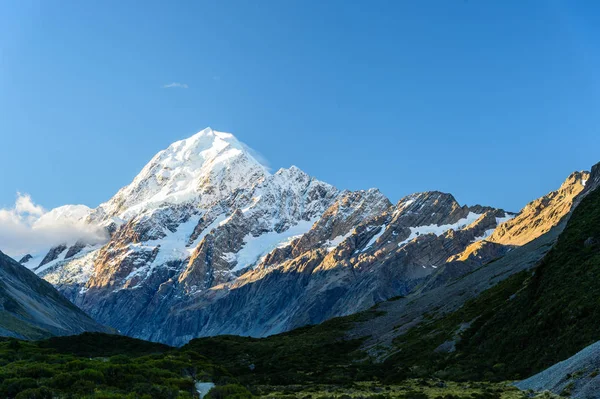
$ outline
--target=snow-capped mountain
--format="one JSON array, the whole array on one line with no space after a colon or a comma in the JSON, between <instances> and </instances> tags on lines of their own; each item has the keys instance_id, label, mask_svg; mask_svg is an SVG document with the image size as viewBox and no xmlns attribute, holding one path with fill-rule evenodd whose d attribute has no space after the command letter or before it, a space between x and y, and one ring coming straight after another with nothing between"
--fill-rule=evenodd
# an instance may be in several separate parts
<instances>
[{"instance_id":1,"label":"snow-capped mountain","mask_svg":"<svg viewBox=\"0 0 600 399\"><path fill-rule=\"evenodd\" d=\"M53 247L42 260L29 258L25 264L54 285L75 303L99 321L132 336L180 345L193 337L225 333L262 336L361 310L383 300L442 282L507 252L513 244L497 242L487 251L468 250L475 244L499 235L496 228L513 218L513 214L486 206L462 206L449 194L434 192L417 193L403 198L395 206L376 189L352 192L339 190L315 179L294 166L272 173L253 156L251 151L231 134L218 132L208 128L187 139L174 143L151 160L131 183L98 208L79 212L88 226L103 226L107 234L107 242L80 242ZM583 187L584 174L571 180L565 195L574 197ZM544 206L551 207L559 200L554 197Z\"/></svg>"},{"instance_id":2,"label":"snow-capped mountain","mask_svg":"<svg viewBox=\"0 0 600 399\"><path fill-rule=\"evenodd\" d=\"M205 208L230 197L234 192L245 189L249 189L269 175L267 168L250 155L248 149L229 133L216 132L208 128L187 139L175 142L165 150L159 152L142 170L129 185L120 190L112 199L96 208L90 218L95 221L106 221L112 219L122 222L145 213L150 213L167 205L182 205L193 204L198 208Z\"/></svg>"}]
</instances>

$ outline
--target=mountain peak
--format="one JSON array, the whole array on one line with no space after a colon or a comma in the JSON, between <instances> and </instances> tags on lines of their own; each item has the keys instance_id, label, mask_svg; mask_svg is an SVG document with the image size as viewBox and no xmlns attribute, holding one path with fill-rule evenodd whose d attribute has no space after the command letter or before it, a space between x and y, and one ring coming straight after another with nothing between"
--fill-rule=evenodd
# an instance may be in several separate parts
<instances>
[{"instance_id":1,"label":"mountain peak","mask_svg":"<svg viewBox=\"0 0 600 399\"><path fill-rule=\"evenodd\" d=\"M166 149L158 153L150 162L147 166L155 163L159 163L168 168L171 168L185 162L190 162L195 163L190 167L197 166L203 166L204 163L218 161L218 159L223 160L237 155L244 154L257 163L260 163L249 153L253 152L233 135L234 134L216 131L208 127L195 134L188 138L174 142Z\"/></svg>"},{"instance_id":2,"label":"mountain peak","mask_svg":"<svg viewBox=\"0 0 600 399\"><path fill-rule=\"evenodd\" d=\"M209 127L190 137L173 143L164 150L157 153L128 186L124 187L108 202L102 205L104 218L116 216L126 219L145 210L157 208L165 204L180 204L197 202L201 205L212 203L225 197L238 188L249 188L269 175L267 167L259 162L252 154L252 150L236 139L233 134L215 131Z\"/></svg>"}]
</instances>

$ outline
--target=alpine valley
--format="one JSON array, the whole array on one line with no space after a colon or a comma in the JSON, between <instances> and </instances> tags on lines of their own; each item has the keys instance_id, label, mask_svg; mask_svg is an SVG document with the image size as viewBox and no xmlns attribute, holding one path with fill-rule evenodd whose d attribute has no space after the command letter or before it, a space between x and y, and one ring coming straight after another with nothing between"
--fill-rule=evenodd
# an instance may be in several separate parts
<instances>
[{"instance_id":1,"label":"alpine valley","mask_svg":"<svg viewBox=\"0 0 600 399\"><path fill-rule=\"evenodd\" d=\"M39 255L22 253L21 263L55 286L64 295L100 323L112 327L129 336L180 346L197 337L227 334L261 337L364 310L388 298L429 290L470 271L545 233L569 211L574 197L583 189L588 173L573 173L559 190L530 205L517 215L492 207L459 205L452 195L439 192L424 192L407 196L394 205L376 189L352 192L339 190L312 177L294 166L271 173L233 135L206 129L159 152L125 188L94 210L70 205L50 212L74 218L106 231L107 242L61 242Z\"/></svg>"},{"instance_id":2,"label":"alpine valley","mask_svg":"<svg viewBox=\"0 0 600 399\"><path fill-rule=\"evenodd\" d=\"M129 393L131 367L159 369L147 377L167 391L142 387L134 397L195 397L204 395L198 381L209 380L226 387L212 397L284 397L331 396L422 398L524 398L547 389L564 396L600 398L598 381L600 329L594 328L600 295L596 286L600 255L600 164L570 174L556 190L527 204L517 213L482 205L460 205L451 194L434 191L411 194L393 204L378 190L343 191L310 176L294 166L271 173L249 149L232 135L208 128L157 153L131 183L95 209L73 204L57 208L43 216L72 223L88 233L35 253L18 255L20 265L1 254L0 261L28 280L39 303L48 304L47 294L53 297L51 317L40 321L38 312L12 311L10 324L0 324L1 334L29 340L96 330L80 336L35 342L1 341L0 393L9 397L23 391L6 382L17 378L8 366L40 351L51 353L42 361L64 374L72 373L67 361L81 362L77 367L94 369L98 389L83 386L76 396ZM46 389L54 396L72 391L56 382L50 377L38 376L26 389ZM28 294L14 294L6 301L1 295L9 288L0 285L0 315ZM69 326L54 326L49 320L67 315ZM33 326L16 332L17 320L25 320ZM43 329L41 336L22 333ZM516 387L503 381L523 380ZM104 335L116 331L122 336Z\"/></svg>"}]
</instances>

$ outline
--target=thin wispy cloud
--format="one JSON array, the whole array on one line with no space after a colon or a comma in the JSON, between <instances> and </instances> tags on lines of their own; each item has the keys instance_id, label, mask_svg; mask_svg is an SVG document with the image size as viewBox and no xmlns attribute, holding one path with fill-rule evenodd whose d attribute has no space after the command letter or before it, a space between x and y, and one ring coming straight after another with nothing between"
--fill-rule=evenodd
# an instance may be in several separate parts
<instances>
[{"instance_id":1,"label":"thin wispy cloud","mask_svg":"<svg viewBox=\"0 0 600 399\"><path fill-rule=\"evenodd\" d=\"M175 82L171 82L173 83L167 84L162 86L162 88L168 89L169 88L177 88L188 89L189 87L187 84L183 83Z\"/></svg>"}]
</instances>

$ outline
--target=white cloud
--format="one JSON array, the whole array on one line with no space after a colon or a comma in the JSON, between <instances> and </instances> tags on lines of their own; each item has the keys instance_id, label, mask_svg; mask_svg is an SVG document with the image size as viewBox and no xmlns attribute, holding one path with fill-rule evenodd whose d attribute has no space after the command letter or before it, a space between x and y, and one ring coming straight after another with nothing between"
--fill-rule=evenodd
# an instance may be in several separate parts
<instances>
[{"instance_id":1,"label":"white cloud","mask_svg":"<svg viewBox=\"0 0 600 399\"><path fill-rule=\"evenodd\" d=\"M44 213L44 209L39 205L35 205L28 194L24 194L18 193L16 202L15 207L15 212L22 214L29 214L33 216L40 216Z\"/></svg>"},{"instance_id":2,"label":"white cloud","mask_svg":"<svg viewBox=\"0 0 600 399\"><path fill-rule=\"evenodd\" d=\"M173 83L168 84L161 86L164 88L179 88L188 89L188 85L184 83L173 82Z\"/></svg>"},{"instance_id":3,"label":"white cloud","mask_svg":"<svg viewBox=\"0 0 600 399\"><path fill-rule=\"evenodd\" d=\"M16 257L29 253L34 254L42 251L46 251L53 246L65 243L71 245L81 239L87 243L93 244L105 242L108 238L106 231L100 227L85 222L90 209L83 205L67 205L47 211L41 206L34 203L29 195L18 193L14 208L0 209L0 250L11 256Z\"/></svg>"}]
</instances>

